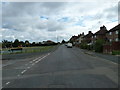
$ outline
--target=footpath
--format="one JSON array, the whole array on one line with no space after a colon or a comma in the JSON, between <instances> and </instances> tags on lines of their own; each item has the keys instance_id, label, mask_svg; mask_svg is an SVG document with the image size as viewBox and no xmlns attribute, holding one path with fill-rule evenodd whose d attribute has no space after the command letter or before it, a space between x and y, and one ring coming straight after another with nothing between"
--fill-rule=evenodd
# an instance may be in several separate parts
<instances>
[{"instance_id":1,"label":"footpath","mask_svg":"<svg viewBox=\"0 0 120 90\"><path fill-rule=\"evenodd\" d=\"M84 53L89 55L102 58L108 60L112 61L112 62L120 64L120 56L118 55L113 55L100 53L95 53L97 52L87 50L81 49Z\"/></svg>"}]
</instances>

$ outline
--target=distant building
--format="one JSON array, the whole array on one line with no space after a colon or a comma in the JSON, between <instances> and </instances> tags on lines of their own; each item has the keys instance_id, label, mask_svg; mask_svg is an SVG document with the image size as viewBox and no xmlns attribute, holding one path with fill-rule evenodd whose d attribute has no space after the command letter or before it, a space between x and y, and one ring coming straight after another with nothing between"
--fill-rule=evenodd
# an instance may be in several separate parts
<instances>
[{"instance_id":1,"label":"distant building","mask_svg":"<svg viewBox=\"0 0 120 90\"><path fill-rule=\"evenodd\" d=\"M79 36L75 36L75 35L71 37L69 41L74 45L75 45L76 41L78 37Z\"/></svg>"},{"instance_id":2,"label":"distant building","mask_svg":"<svg viewBox=\"0 0 120 90\"><path fill-rule=\"evenodd\" d=\"M83 40L84 35L84 31L83 33L79 35L78 39L78 43L81 44Z\"/></svg>"},{"instance_id":3,"label":"distant building","mask_svg":"<svg viewBox=\"0 0 120 90\"><path fill-rule=\"evenodd\" d=\"M41 42L42 45L52 45L56 43L50 40L48 40L46 41Z\"/></svg>"}]
</instances>

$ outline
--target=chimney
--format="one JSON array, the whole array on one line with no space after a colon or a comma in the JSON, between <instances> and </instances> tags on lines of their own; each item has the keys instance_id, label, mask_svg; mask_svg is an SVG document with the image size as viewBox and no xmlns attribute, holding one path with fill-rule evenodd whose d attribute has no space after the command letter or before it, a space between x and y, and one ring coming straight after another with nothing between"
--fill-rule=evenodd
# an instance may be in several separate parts
<instances>
[{"instance_id":1,"label":"chimney","mask_svg":"<svg viewBox=\"0 0 120 90\"><path fill-rule=\"evenodd\" d=\"M82 34L84 37L84 32Z\"/></svg>"},{"instance_id":2,"label":"chimney","mask_svg":"<svg viewBox=\"0 0 120 90\"><path fill-rule=\"evenodd\" d=\"M107 30L105 26L103 25L101 28L100 26L100 30Z\"/></svg>"},{"instance_id":3,"label":"chimney","mask_svg":"<svg viewBox=\"0 0 120 90\"><path fill-rule=\"evenodd\" d=\"M88 34L91 34L93 32L89 31Z\"/></svg>"}]
</instances>

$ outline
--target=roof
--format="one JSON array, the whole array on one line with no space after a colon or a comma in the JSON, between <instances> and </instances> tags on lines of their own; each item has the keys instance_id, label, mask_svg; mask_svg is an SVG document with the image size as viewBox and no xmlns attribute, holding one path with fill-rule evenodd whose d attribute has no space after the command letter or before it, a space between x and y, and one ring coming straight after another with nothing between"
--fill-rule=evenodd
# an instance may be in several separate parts
<instances>
[{"instance_id":1,"label":"roof","mask_svg":"<svg viewBox=\"0 0 120 90\"><path fill-rule=\"evenodd\" d=\"M84 36L85 38L89 38L93 36L93 33L90 33Z\"/></svg>"},{"instance_id":2,"label":"roof","mask_svg":"<svg viewBox=\"0 0 120 90\"><path fill-rule=\"evenodd\" d=\"M100 30L96 32L95 35L102 35L106 33L107 32L109 31L106 30Z\"/></svg>"},{"instance_id":3,"label":"roof","mask_svg":"<svg viewBox=\"0 0 120 90\"><path fill-rule=\"evenodd\" d=\"M107 31L108 33L108 31L104 25L101 27L100 26L100 30L95 33L95 35L104 35Z\"/></svg>"},{"instance_id":4,"label":"roof","mask_svg":"<svg viewBox=\"0 0 120 90\"><path fill-rule=\"evenodd\" d=\"M109 30L108 32L113 32L117 30L120 30L120 24L118 24L118 25Z\"/></svg>"}]
</instances>

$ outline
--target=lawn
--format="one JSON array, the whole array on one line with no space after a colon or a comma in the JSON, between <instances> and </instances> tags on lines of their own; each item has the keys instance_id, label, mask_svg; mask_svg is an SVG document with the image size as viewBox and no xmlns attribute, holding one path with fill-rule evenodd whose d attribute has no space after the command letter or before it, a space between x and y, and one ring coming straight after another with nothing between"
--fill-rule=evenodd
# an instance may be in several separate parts
<instances>
[{"instance_id":1,"label":"lawn","mask_svg":"<svg viewBox=\"0 0 120 90\"><path fill-rule=\"evenodd\" d=\"M37 47L23 47L23 50L21 51L17 50L19 51L14 51L12 52L8 51L10 49L6 48L8 49L4 48L2 49L2 53L0 54L11 54L24 53L30 53L41 52L48 51L56 46L39 46Z\"/></svg>"}]
</instances>

